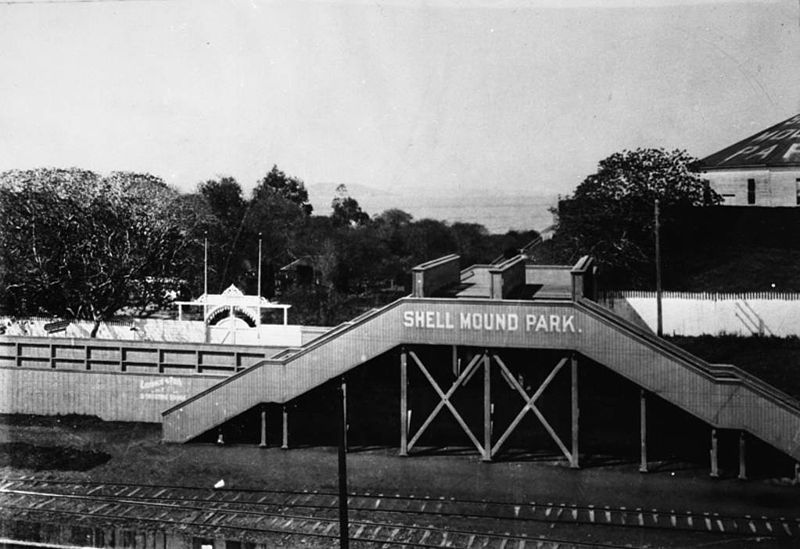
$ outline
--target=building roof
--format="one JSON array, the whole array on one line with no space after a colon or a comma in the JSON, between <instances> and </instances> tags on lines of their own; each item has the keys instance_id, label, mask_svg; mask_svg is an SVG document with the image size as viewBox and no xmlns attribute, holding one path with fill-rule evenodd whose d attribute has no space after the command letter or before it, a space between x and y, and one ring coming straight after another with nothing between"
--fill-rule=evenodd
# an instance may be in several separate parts
<instances>
[{"instance_id":1,"label":"building roof","mask_svg":"<svg viewBox=\"0 0 800 549\"><path fill-rule=\"evenodd\" d=\"M291 305L280 304L272 302L261 296L251 295L244 295L235 285L231 285L221 294L203 294L195 300L191 301L176 301L175 303L180 305L197 306L207 306L212 308L221 307L245 307L266 309L267 308L283 308L288 309Z\"/></svg>"},{"instance_id":2,"label":"building roof","mask_svg":"<svg viewBox=\"0 0 800 549\"><path fill-rule=\"evenodd\" d=\"M700 161L700 167L705 170L754 168L800 167L800 113L782 122L751 136L705 158Z\"/></svg>"}]
</instances>

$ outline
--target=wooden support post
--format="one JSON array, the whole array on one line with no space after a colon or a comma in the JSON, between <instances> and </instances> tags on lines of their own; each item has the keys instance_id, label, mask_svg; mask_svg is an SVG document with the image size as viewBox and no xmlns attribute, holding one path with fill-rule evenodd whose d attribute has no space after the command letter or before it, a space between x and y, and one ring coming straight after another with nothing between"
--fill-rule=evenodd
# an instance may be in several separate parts
<instances>
[{"instance_id":1,"label":"wooden support post","mask_svg":"<svg viewBox=\"0 0 800 549\"><path fill-rule=\"evenodd\" d=\"M710 461L710 476L714 478L719 478L718 457L718 434L716 428L711 428L711 438Z\"/></svg>"},{"instance_id":2,"label":"wooden support post","mask_svg":"<svg viewBox=\"0 0 800 549\"><path fill-rule=\"evenodd\" d=\"M579 413L578 370L578 361L577 357L574 353L571 357L571 402L572 444L570 464L571 468L579 469Z\"/></svg>"},{"instance_id":3,"label":"wooden support post","mask_svg":"<svg viewBox=\"0 0 800 549\"><path fill-rule=\"evenodd\" d=\"M491 428L491 360L488 350L486 350L483 358L484 376L484 440L482 461L492 461Z\"/></svg>"},{"instance_id":4,"label":"wooden support post","mask_svg":"<svg viewBox=\"0 0 800 549\"><path fill-rule=\"evenodd\" d=\"M747 480L746 469L746 435L744 431L740 431L739 442L739 467L738 480Z\"/></svg>"},{"instance_id":5,"label":"wooden support post","mask_svg":"<svg viewBox=\"0 0 800 549\"><path fill-rule=\"evenodd\" d=\"M408 416L407 412L408 408L407 393L407 353L405 348L401 351L400 360L400 381L401 385L400 390L400 456L408 456Z\"/></svg>"},{"instance_id":6,"label":"wooden support post","mask_svg":"<svg viewBox=\"0 0 800 549\"><path fill-rule=\"evenodd\" d=\"M224 445L224 440L223 431L221 427L218 430L218 435L216 443L219 445Z\"/></svg>"},{"instance_id":7,"label":"wooden support post","mask_svg":"<svg viewBox=\"0 0 800 549\"><path fill-rule=\"evenodd\" d=\"M263 448L267 448L267 424L266 405L262 403L261 408L261 437L259 447Z\"/></svg>"},{"instance_id":8,"label":"wooden support post","mask_svg":"<svg viewBox=\"0 0 800 549\"><path fill-rule=\"evenodd\" d=\"M458 356L458 348L455 344L452 347L452 367L453 375L457 378L460 374L460 370L459 365L460 367Z\"/></svg>"},{"instance_id":9,"label":"wooden support post","mask_svg":"<svg viewBox=\"0 0 800 549\"><path fill-rule=\"evenodd\" d=\"M282 408L282 442L281 449L288 449L288 411L287 406L285 403Z\"/></svg>"},{"instance_id":10,"label":"wooden support post","mask_svg":"<svg viewBox=\"0 0 800 549\"><path fill-rule=\"evenodd\" d=\"M342 443L345 454L348 451L348 430L349 426L348 422L347 403L347 388L345 376L341 376L341 390L342 412L343 429L342 436L343 438Z\"/></svg>"},{"instance_id":11,"label":"wooden support post","mask_svg":"<svg viewBox=\"0 0 800 549\"><path fill-rule=\"evenodd\" d=\"M644 473L648 472L647 449L647 434L646 393L644 389L640 389L640 461L639 472Z\"/></svg>"}]
</instances>

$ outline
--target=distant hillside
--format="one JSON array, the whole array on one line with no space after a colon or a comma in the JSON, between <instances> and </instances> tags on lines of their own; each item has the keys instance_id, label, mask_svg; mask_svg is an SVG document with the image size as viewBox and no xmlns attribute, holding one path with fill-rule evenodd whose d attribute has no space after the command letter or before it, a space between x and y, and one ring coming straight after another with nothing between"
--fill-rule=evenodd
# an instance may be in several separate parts
<instances>
[{"instance_id":1,"label":"distant hillside","mask_svg":"<svg viewBox=\"0 0 800 549\"><path fill-rule=\"evenodd\" d=\"M557 195L522 194L492 190L491 194L472 189L462 192L432 187L399 188L387 191L364 185L345 183L349 195L357 200L362 208L371 216L377 215L388 209L397 208L408 212L416 219L430 218L451 223L460 222L482 224L493 234L503 234L510 230L522 231L533 230L541 232L552 225L553 218L548 209L556 205ZM317 215L329 215L331 211L331 202L335 195L335 190L339 183L316 183L307 185L310 200Z\"/></svg>"}]
</instances>

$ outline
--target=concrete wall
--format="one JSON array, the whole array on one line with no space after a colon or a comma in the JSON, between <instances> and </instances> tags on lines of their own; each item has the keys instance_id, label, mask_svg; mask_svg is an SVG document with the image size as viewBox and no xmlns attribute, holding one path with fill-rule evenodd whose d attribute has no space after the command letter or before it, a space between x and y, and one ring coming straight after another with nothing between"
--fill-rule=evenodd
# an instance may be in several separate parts
<instances>
[{"instance_id":1,"label":"concrete wall","mask_svg":"<svg viewBox=\"0 0 800 549\"><path fill-rule=\"evenodd\" d=\"M800 294L773 294L763 293L741 294L699 294L672 292L665 292L662 301L664 334L690 336L731 334L747 336L757 334L783 337L800 336ZM621 292L603 296L600 302L624 318L655 331L657 322L656 313L656 300L654 292Z\"/></svg>"}]
</instances>

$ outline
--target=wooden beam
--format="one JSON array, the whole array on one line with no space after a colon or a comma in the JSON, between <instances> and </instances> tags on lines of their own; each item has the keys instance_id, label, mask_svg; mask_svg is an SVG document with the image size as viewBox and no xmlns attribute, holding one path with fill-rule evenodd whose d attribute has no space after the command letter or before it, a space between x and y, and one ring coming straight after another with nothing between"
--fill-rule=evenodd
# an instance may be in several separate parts
<instances>
[{"instance_id":1,"label":"wooden beam","mask_svg":"<svg viewBox=\"0 0 800 549\"><path fill-rule=\"evenodd\" d=\"M347 386L344 374L341 378L341 388L342 410L343 431L342 434L343 439L342 442L345 454L348 451L348 430L349 426L348 422L347 403Z\"/></svg>"},{"instance_id":2,"label":"wooden beam","mask_svg":"<svg viewBox=\"0 0 800 549\"><path fill-rule=\"evenodd\" d=\"M646 430L647 425L646 414L646 393L644 389L640 389L640 461L639 472L643 473L648 472L647 447L647 437Z\"/></svg>"},{"instance_id":3,"label":"wooden beam","mask_svg":"<svg viewBox=\"0 0 800 549\"><path fill-rule=\"evenodd\" d=\"M493 357L504 373L506 378L523 398L526 403L492 449L492 455L496 455L502 445L510 435L528 411L533 412L556 443L559 448L568 460L572 462L571 454L557 435L554 430L545 419L534 403L541 395L567 361L567 358L562 358L542 383L533 396L529 396L499 356L495 354Z\"/></svg>"},{"instance_id":4,"label":"wooden beam","mask_svg":"<svg viewBox=\"0 0 800 549\"><path fill-rule=\"evenodd\" d=\"M400 355L400 456L408 456L408 425L407 412L408 408L407 393L408 389L407 376L407 353L405 348L403 348Z\"/></svg>"},{"instance_id":5,"label":"wooden beam","mask_svg":"<svg viewBox=\"0 0 800 549\"><path fill-rule=\"evenodd\" d=\"M484 440L482 461L492 461L491 428L491 363L488 349L484 354L483 360L484 376Z\"/></svg>"},{"instance_id":6,"label":"wooden beam","mask_svg":"<svg viewBox=\"0 0 800 549\"><path fill-rule=\"evenodd\" d=\"M261 415L261 433L260 431L261 437L259 447L263 448L267 447L267 426L266 405L262 403L260 417Z\"/></svg>"},{"instance_id":7,"label":"wooden beam","mask_svg":"<svg viewBox=\"0 0 800 549\"><path fill-rule=\"evenodd\" d=\"M468 377L479 362L481 355L477 355L478 360L473 360L470 364L455 381L446 395L413 351L409 351L409 354L441 399L429 416L408 444L408 450L415 444L424 431L430 424L442 408L446 406L482 456L484 453L484 449L449 399L461 383L464 378Z\"/></svg>"},{"instance_id":8,"label":"wooden beam","mask_svg":"<svg viewBox=\"0 0 800 549\"><path fill-rule=\"evenodd\" d=\"M579 398L578 375L578 363L577 356L573 353L570 358L571 364L571 424L572 446L570 464L571 468L579 468Z\"/></svg>"},{"instance_id":9,"label":"wooden beam","mask_svg":"<svg viewBox=\"0 0 800 549\"><path fill-rule=\"evenodd\" d=\"M287 406L285 403L282 407L282 442L281 449L288 449L288 411Z\"/></svg>"},{"instance_id":10,"label":"wooden beam","mask_svg":"<svg viewBox=\"0 0 800 549\"><path fill-rule=\"evenodd\" d=\"M711 428L711 438L710 461L710 476L714 478L719 478L718 457L718 434L716 428Z\"/></svg>"},{"instance_id":11,"label":"wooden beam","mask_svg":"<svg viewBox=\"0 0 800 549\"><path fill-rule=\"evenodd\" d=\"M744 431L740 431L739 436L739 467L738 480L747 480L746 467L746 435Z\"/></svg>"}]
</instances>

